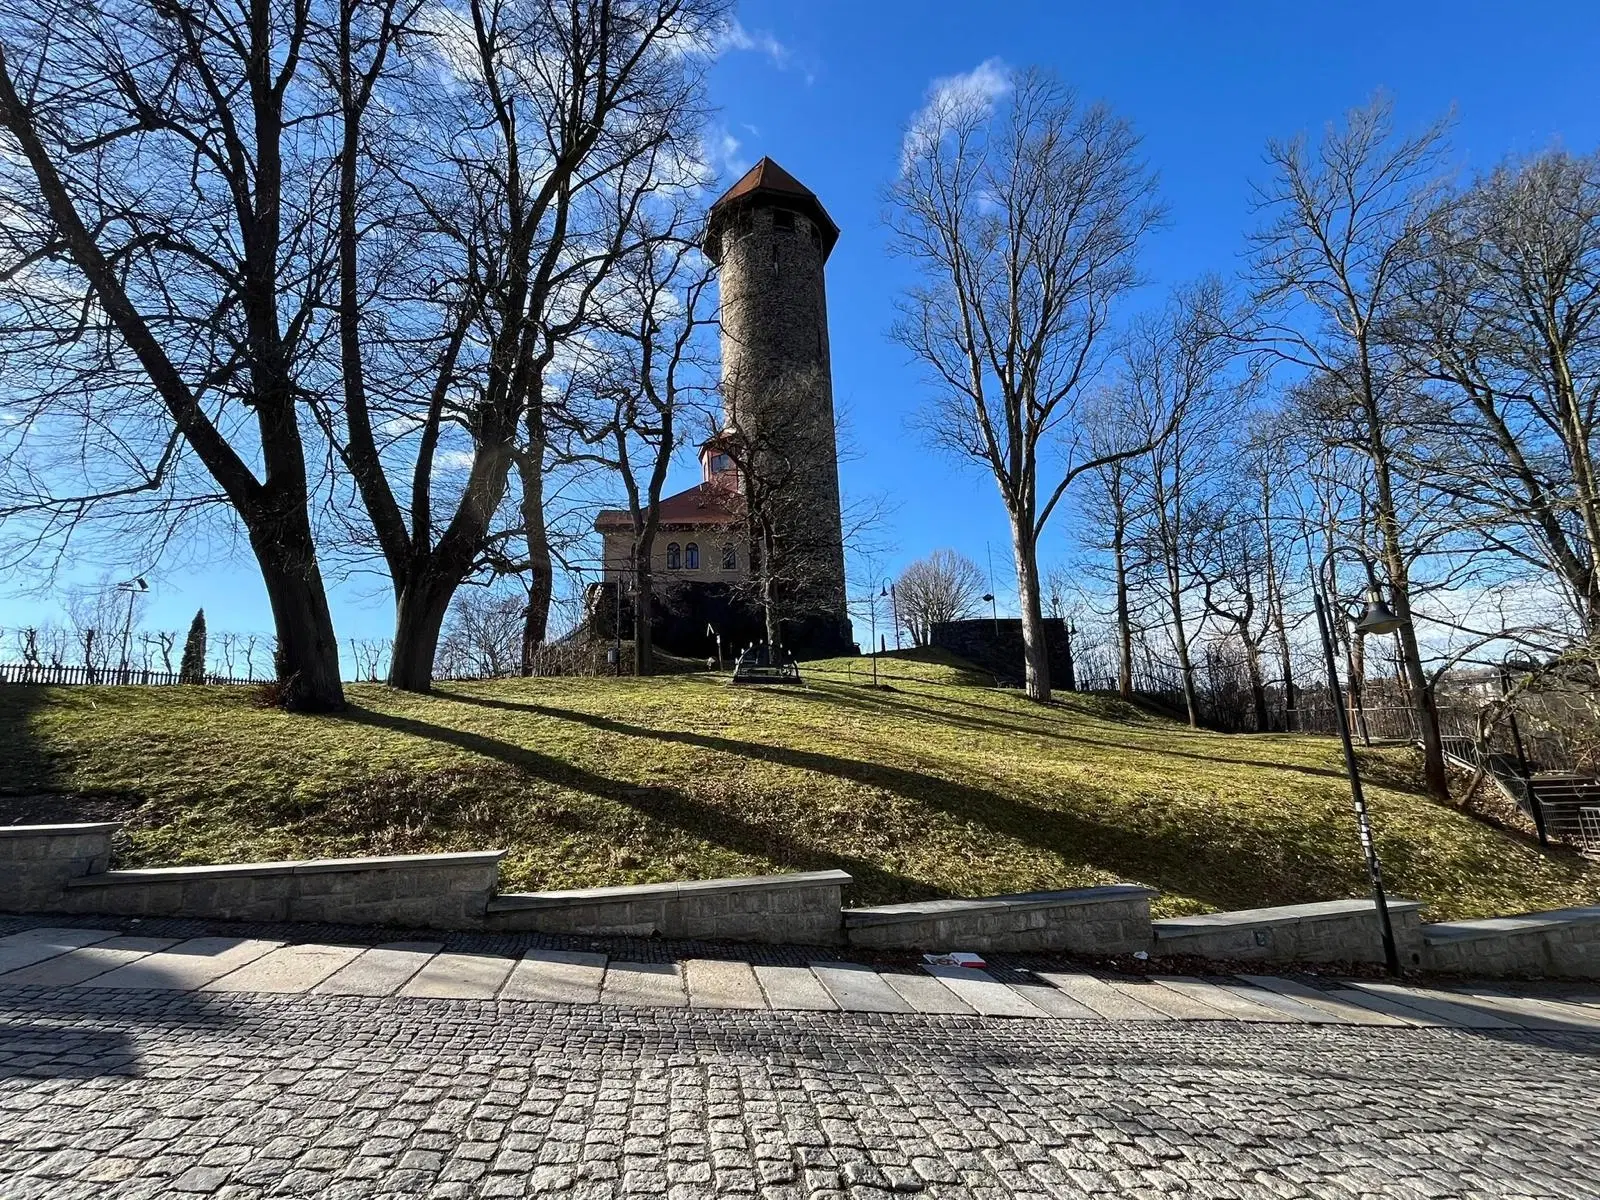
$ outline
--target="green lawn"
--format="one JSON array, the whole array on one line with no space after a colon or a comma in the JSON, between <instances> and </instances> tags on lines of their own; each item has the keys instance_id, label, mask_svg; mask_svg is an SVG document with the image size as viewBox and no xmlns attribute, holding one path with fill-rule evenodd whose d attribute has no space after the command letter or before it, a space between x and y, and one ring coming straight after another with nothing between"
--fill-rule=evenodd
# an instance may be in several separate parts
<instances>
[{"instance_id":1,"label":"green lawn","mask_svg":"<svg viewBox=\"0 0 1600 1200\"><path fill-rule=\"evenodd\" d=\"M337 716L295 716L258 706L244 688L0 688L0 818L127 814L119 866L506 847L505 885L523 890L841 867L856 876L855 903L1137 881L1160 888L1164 915L1362 895L1366 884L1336 745L1330 738L1198 734L1100 697L1072 696L1046 709L988 687L955 664L897 659L880 666L889 690L871 690L864 660L810 664L805 689L737 689L704 674L636 679L541 679L446 685L426 699L367 684L349 688L350 710ZM1392 894L1427 900L1435 920L1600 901L1600 871L1569 851L1541 854L1530 841L1428 800L1417 790L1410 751L1366 753L1374 823ZM60 807L18 801L35 792L61 793Z\"/></svg>"}]
</instances>

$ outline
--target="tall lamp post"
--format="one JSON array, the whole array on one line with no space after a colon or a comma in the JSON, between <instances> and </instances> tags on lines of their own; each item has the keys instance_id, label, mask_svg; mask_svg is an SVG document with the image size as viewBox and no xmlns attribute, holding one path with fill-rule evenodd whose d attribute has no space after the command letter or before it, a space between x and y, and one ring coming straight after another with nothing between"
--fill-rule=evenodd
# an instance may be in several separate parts
<instances>
[{"instance_id":1,"label":"tall lamp post","mask_svg":"<svg viewBox=\"0 0 1600 1200\"><path fill-rule=\"evenodd\" d=\"M131 580L118 583L115 589L128 593L129 601L122 642L119 671L119 677L125 682L128 676L131 627L135 602L138 595L148 591L148 585L144 577L136 577Z\"/></svg>"},{"instance_id":2,"label":"tall lamp post","mask_svg":"<svg viewBox=\"0 0 1600 1200\"><path fill-rule=\"evenodd\" d=\"M1338 678L1334 649L1331 637L1328 610L1323 595L1333 559L1339 548L1335 546L1326 553L1312 581L1312 593L1325 662L1331 701L1341 741L1358 828L1380 927L1387 970L1394 975L1401 975L1401 966L1382 879L1381 867L1373 840L1369 818ZM1404 623L1384 603L1371 562L1361 552L1352 550L1363 562L1369 581L1367 607L1354 626L1357 633L1381 635L1395 631ZM1329 599L1334 600L1333 589L1328 587Z\"/></svg>"},{"instance_id":3,"label":"tall lamp post","mask_svg":"<svg viewBox=\"0 0 1600 1200\"><path fill-rule=\"evenodd\" d=\"M893 580L886 577L879 597L886 596L891 599L891 609L896 641L896 650L901 650L900 629L895 584Z\"/></svg>"},{"instance_id":4,"label":"tall lamp post","mask_svg":"<svg viewBox=\"0 0 1600 1200\"><path fill-rule=\"evenodd\" d=\"M1532 786L1532 774L1514 707L1507 703L1507 714L1522 783L1541 846L1549 848L1548 834L1541 803ZM1527 653L1513 649L1504 656L1501 663L1500 682L1502 698L1508 698L1511 690L1511 673L1514 668L1532 672L1540 667ZM1512 661L1518 658L1522 659L1519 664Z\"/></svg>"},{"instance_id":5,"label":"tall lamp post","mask_svg":"<svg viewBox=\"0 0 1600 1200\"><path fill-rule=\"evenodd\" d=\"M868 597L871 628L870 656L872 660L873 681L872 686L875 690L878 686L878 645L876 629L876 602L878 596L869 592Z\"/></svg>"}]
</instances>

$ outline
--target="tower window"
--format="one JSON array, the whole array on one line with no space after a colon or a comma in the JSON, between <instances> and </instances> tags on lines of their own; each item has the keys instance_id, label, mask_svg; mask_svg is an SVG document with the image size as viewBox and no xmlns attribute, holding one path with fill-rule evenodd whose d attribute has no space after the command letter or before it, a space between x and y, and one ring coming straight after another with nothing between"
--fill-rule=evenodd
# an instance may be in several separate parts
<instances>
[{"instance_id":1,"label":"tower window","mask_svg":"<svg viewBox=\"0 0 1600 1200\"><path fill-rule=\"evenodd\" d=\"M717 453L712 456L711 461L711 470L715 473L725 472L731 469L731 458L725 453Z\"/></svg>"},{"instance_id":2,"label":"tower window","mask_svg":"<svg viewBox=\"0 0 1600 1200\"><path fill-rule=\"evenodd\" d=\"M775 278L779 275L779 252L778 248L775 244L772 249L772 271Z\"/></svg>"},{"instance_id":3,"label":"tower window","mask_svg":"<svg viewBox=\"0 0 1600 1200\"><path fill-rule=\"evenodd\" d=\"M685 546L684 555L685 570L699 570L699 548L697 543L691 542Z\"/></svg>"},{"instance_id":4,"label":"tower window","mask_svg":"<svg viewBox=\"0 0 1600 1200\"><path fill-rule=\"evenodd\" d=\"M793 231L795 227L795 215L791 212L784 210L775 210L773 214L773 225L775 230L782 230Z\"/></svg>"},{"instance_id":5,"label":"tower window","mask_svg":"<svg viewBox=\"0 0 1600 1200\"><path fill-rule=\"evenodd\" d=\"M669 570L676 570L681 568L681 550L678 543L674 542L668 544L666 551L666 565Z\"/></svg>"},{"instance_id":6,"label":"tower window","mask_svg":"<svg viewBox=\"0 0 1600 1200\"><path fill-rule=\"evenodd\" d=\"M722 570L727 571L733 571L737 569L737 554L735 546L731 544L725 544L722 549Z\"/></svg>"}]
</instances>

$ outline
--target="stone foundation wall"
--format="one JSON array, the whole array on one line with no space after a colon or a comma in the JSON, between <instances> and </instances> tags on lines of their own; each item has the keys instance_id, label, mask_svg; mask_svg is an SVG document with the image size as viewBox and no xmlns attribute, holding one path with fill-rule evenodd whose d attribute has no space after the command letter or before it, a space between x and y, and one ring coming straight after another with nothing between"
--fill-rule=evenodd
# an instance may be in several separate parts
<instances>
[{"instance_id":1,"label":"stone foundation wall","mask_svg":"<svg viewBox=\"0 0 1600 1200\"><path fill-rule=\"evenodd\" d=\"M405 856L104 872L69 880L51 911L92 914L385 925L447 929L481 928L488 899L495 892L502 850L479 853Z\"/></svg>"},{"instance_id":2,"label":"stone foundation wall","mask_svg":"<svg viewBox=\"0 0 1600 1200\"><path fill-rule=\"evenodd\" d=\"M50 911L70 879L107 871L111 837L121 826L115 822L42 826L0 826L0 905L16 911Z\"/></svg>"},{"instance_id":3,"label":"stone foundation wall","mask_svg":"<svg viewBox=\"0 0 1600 1200\"><path fill-rule=\"evenodd\" d=\"M1163 919L1153 922L1156 953L1233 960L1295 962L1384 962L1380 925L1375 907L1371 900L1346 900ZM1422 903L1393 898L1387 902L1401 963L1409 967L1421 964L1423 948Z\"/></svg>"},{"instance_id":4,"label":"stone foundation wall","mask_svg":"<svg viewBox=\"0 0 1600 1200\"><path fill-rule=\"evenodd\" d=\"M844 914L845 935L850 945L879 949L955 951L1060 951L1084 953L1120 953L1151 949L1150 900L1154 890L1127 884L1101 887L984 898L933 901L846 910Z\"/></svg>"},{"instance_id":5,"label":"stone foundation wall","mask_svg":"<svg viewBox=\"0 0 1600 1200\"><path fill-rule=\"evenodd\" d=\"M1423 965L1430 971L1475 975L1531 975L1576 978L1600 978L1600 906L1549 911L1475 921L1450 922L1426 926Z\"/></svg>"},{"instance_id":6,"label":"stone foundation wall","mask_svg":"<svg viewBox=\"0 0 1600 1200\"><path fill-rule=\"evenodd\" d=\"M839 941L842 889L852 878L841 870L759 877L502 895L489 902L487 925L492 930L605 935L643 936L804 944L831 944Z\"/></svg>"}]
</instances>

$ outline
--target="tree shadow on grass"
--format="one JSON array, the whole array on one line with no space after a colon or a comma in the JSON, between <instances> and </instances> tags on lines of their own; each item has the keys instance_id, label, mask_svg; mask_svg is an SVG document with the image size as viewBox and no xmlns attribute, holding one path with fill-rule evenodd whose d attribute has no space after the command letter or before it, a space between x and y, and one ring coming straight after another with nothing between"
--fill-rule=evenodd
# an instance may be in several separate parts
<instances>
[{"instance_id":1,"label":"tree shadow on grass","mask_svg":"<svg viewBox=\"0 0 1600 1200\"><path fill-rule=\"evenodd\" d=\"M1090 746L1111 750L1289 772L1340 780L1348 778L1342 769L1199 753L1143 744L1121 743L1053 730L1024 727L995 720L922 708L866 692L856 695L830 685L823 685L805 693L792 693L797 698L815 701L825 697L827 701L892 715L921 717L935 723L946 723L968 728ZM1395 791L1422 792L1421 782L1413 779L1402 780L1391 772L1379 785ZM1160 736L1161 730L1141 730L1140 737ZM474 702L501 703L474 697L452 696Z\"/></svg>"},{"instance_id":2,"label":"tree shadow on grass","mask_svg":"<svg viewBox=\"0 0 1600 1200\"><path fill-rule=\"evenodd\" d=\"M1302 865L1287 875L1281 865L1262 859L1251 869L1218 872L1215 867L1217 847L1193 831L1139 829L1024 800L906 768L818 752L687 731L652 729L607 717L540 704L506 701L454 692L438 692L439 699L578 723L609 734L673 743L822 774L875 787L1037 849L1090 863L1128 880L1172 889L1218 909L1253 907L1262 903L1262 884L1276 875L1286 903L1326 899L1331 883L1325 878L1308 877ZM494 757L556 783L640 807L628 794L639 789L487 736L362 710L343 715L443 741ZM653 813L738 851L771 836L672 788L647 789L671 798L666 810ZM925 882L887 872L874 864L806 846L795 847L805 861L863 871L896 889L886 893L873 886L871 894L907 899L922 898L937 890ZM1360 887L1352 859L1351 887Z\"/></svg>"},{"instance_id":3,"label":"tree shadow on grass","mask_svg":"<svg viewBox=\"0 0 1600 1200\"><path fill-rule=\"evenodd\" d=\"M592 772L561 759L487 735L351 705L331 718L385 729L449 745L502 762L529 777L628 807L655 821L742 854L801 869L842 868L851 874L860 893L873 897L944 898L951 893L933 884L893 872L869 860L806 843L779 829L746 821L729 811L698 799L677 788L657 785L643 786ZM463 700L459 694L438 693L446 699ZM634 727L619 725L617 732L627 732Z\"/></svg>"}]
</instances>

